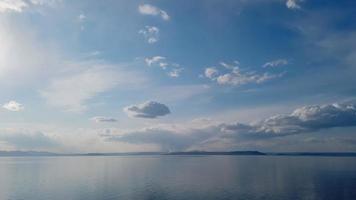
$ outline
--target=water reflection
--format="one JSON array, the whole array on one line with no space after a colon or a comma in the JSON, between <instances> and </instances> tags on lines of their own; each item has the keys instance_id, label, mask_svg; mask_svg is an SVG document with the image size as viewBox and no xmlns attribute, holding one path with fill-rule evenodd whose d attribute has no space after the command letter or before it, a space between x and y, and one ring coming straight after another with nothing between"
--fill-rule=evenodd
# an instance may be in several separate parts
<instances>
[{"instance_id":1,"label":"water reflection","mask_svg":"<svg viewBox=\"0 0 356 200\"><path fill-rule=\"evenodd\" d=\"M320 157L282 157L248 156L124 156L122 157L34 157L0 158L0 199L30 199L39 200L56 199L60 200L67 199L79 199L87 200L105 199L210 199L356 199L356 158Z\"/></svg>"}]
</instances>

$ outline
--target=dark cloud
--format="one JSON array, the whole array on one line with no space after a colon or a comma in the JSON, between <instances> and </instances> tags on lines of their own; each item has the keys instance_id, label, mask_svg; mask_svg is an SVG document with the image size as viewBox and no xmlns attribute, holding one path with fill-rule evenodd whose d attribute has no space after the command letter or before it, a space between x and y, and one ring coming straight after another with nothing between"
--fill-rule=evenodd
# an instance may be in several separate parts
<instances>
[{"instance_id":1,"label":"dark cloud","mask_svg":"<svg viewBox=\"0 0 356 200\"><path fill-rule=\"evenodd\" d=\"M128 116L138 118L156 118L160 116L164 116L165 115L170 114L170 109L165 105L164 104L153 101L147 101L147 102L137 105L132 105L124 108L124 112L127 113Z\"/></svg>"},{"instance_id":2,"label":"dark cloud","mask_svg":"<svg viewBox=\"0 0 356 200\"><path fill-rule=\"evenodd\" d=\"M341 127L356 126L356 110L355 105L351 104L332 104L330 105L321 105L307 106L297 109L289 115L277 115L266 119L256 124L249 125L237 124L230 124L222 126L224 130L244 134L266 136L280 136L297 134L316 131L322 129L337 127Z\"/></svg>"}]
</instances>

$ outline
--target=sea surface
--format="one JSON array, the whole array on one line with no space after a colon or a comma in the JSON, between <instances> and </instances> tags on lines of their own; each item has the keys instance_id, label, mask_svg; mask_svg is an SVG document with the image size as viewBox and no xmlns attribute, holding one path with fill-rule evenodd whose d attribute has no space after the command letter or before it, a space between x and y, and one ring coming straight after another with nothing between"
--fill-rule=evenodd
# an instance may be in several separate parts
<instances>
[{"instance_id":1,"label":"sea surface","mask_svg":"<svg viewBox=\"0 0 356 200\"><path fill-rule=\"evenodd\" d=\"M134 156L40 157L0 157L0 200L115 200L132 200L182 200L253 199L280 200L319 199L326 200L331 199L340 200L345 199L356 200L356 157L341 157L265 156L181 156L165 155L163 156Z\"/></svg>"}]
</instances>

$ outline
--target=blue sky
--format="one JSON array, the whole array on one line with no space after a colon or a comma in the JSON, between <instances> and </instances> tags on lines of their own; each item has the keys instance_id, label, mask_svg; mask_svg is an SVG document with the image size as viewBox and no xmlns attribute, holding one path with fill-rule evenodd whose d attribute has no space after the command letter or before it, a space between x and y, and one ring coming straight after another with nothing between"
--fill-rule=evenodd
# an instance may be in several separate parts
<instances>
[{"instance_id":1,"label":"blue sky","mask_svg":"<svg viewBox=\"0 0 356 200\"><path fill-rule=\"evenodd\" d=\"M141 1L122 1L11 0L0 0L0 102L2 106L0 113L0 150L38 150L60 152L115 152L138 151L236 150L287 151L356 151L356 100L356 80L354 76L356 71L356 2L349 0L336 1L308 0L208 0L184 1L173 0Z\"/></svg>"}]
</instances>

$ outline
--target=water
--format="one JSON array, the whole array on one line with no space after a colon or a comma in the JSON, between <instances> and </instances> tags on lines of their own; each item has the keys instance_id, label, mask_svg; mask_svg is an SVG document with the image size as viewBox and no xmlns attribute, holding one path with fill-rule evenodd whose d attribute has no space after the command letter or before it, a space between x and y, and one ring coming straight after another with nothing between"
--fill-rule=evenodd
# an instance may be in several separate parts
<instances>
[{"instance_id":1,"label":"water","mask_svg":"<svg viewBox=\"0 0 356 200\"><path fill-rule=\"evenodd\" d=\"M0 199L26 200L94 200L131 199L135 200L166 199L170 200L187 199L197 200L222 199L271 199L275 200L298 199L356 199L356 158L344 157L292 157L254 156L121 156L115 157L6 157L0 158Z\"/></svg>"}]
</instances>

